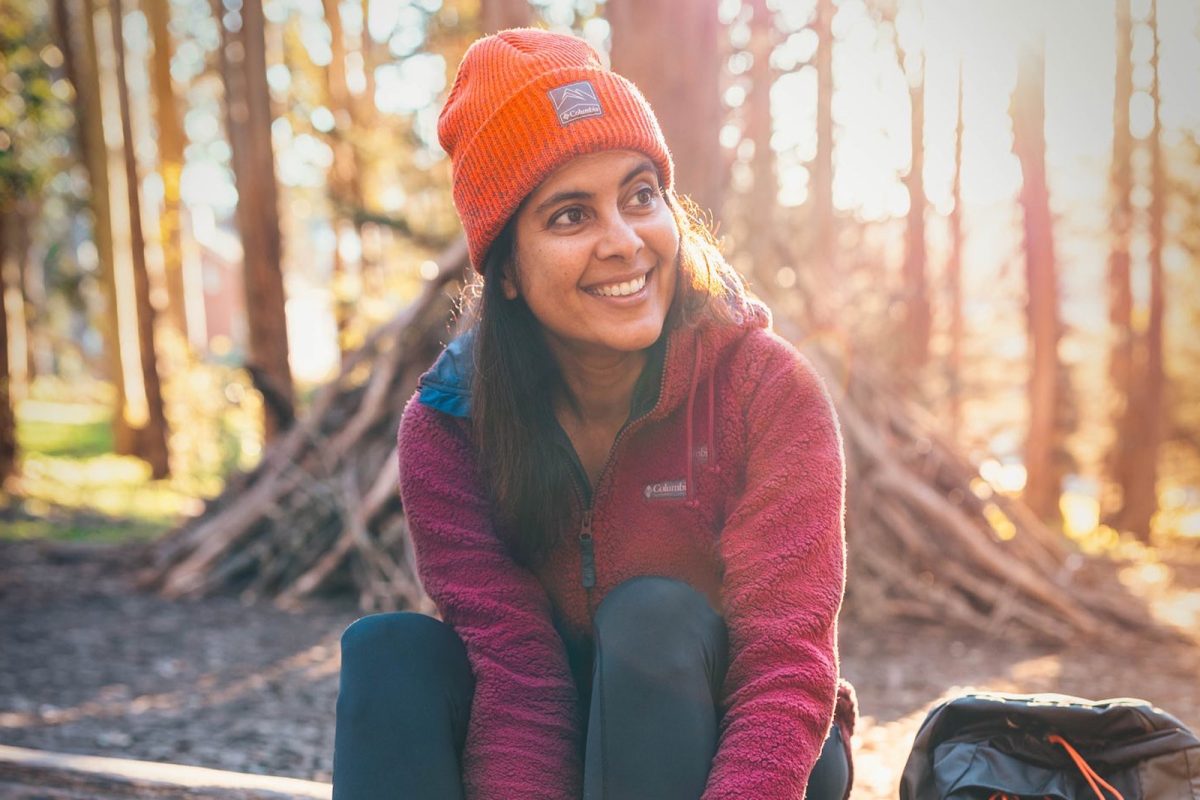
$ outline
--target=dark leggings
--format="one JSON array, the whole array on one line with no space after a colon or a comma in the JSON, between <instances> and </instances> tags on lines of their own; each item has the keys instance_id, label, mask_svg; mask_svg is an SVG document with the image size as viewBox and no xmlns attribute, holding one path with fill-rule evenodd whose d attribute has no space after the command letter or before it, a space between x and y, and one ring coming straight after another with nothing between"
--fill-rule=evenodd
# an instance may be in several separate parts
<instances>
[{"instance_id":1,"label":"dark leggings","mask_svg":"<svg viewBox=\"0 0 1200 800\"><path fill-rule=\"evenodd\" d=\"M585 757L584 800L652 798L656 800L696 800L702 794L717 744L719 719L716 704L727 661L726 625L701 594L680 581L652 576L632 579L610 591L594 614L595 651L562 636L588 720ZM430 617L405 612L371 615L354 622L342 636L342 662L334 758L334 800L453 800L464 797L459 767L475 685L463 643L449 626ZM838 729L834 726L810 777L806 797L810 800L842 800L847 792L848 766Z\"/></svg>"}]
</instances>

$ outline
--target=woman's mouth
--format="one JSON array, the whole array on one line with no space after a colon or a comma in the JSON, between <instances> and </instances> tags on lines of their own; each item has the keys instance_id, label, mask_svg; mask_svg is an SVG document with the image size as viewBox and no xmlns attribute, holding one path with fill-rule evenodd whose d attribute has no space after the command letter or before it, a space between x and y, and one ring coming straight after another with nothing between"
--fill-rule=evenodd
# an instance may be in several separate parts
<instances>
[{"instance_id":1,"label":"woman's mouth","mask_svg":"<svg viewBox=\"0 0 1200 800\"><path fill-rule=\"evenodd\" d=\"M584 291L597 296L619 298L635 295L646 286L648 272L636 278L626 281L589 287Z\"/></svg>"}]
</instances>

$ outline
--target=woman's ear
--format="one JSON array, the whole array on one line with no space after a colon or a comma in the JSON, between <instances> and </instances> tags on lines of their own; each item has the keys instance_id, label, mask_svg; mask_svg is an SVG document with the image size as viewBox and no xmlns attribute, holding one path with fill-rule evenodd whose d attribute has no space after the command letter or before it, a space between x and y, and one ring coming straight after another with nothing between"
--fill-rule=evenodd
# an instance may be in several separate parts
<instances>
[{"instance_id":1,"label":"woman's ear","mask_svg":"<svg viewBox=\"0 0 1200 800\"><path fill-rule=\"evenodd\" d=\"M510 262L504 266L500 276L501 287L504 297L508 300L515 300L519 295L519 287L517 282L513 277L513 266Z\"/></svg>"}]
</instances>

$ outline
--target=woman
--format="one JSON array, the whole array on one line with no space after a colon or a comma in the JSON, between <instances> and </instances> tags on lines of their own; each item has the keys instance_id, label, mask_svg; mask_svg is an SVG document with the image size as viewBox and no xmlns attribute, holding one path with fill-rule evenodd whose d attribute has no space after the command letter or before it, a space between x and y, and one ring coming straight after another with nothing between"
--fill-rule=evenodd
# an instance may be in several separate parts
<instances>
[{"instance_id":1,"label":"woman","mask_svg":"<svg viewBox=\"0 0 1200 800\"><path fill-rule=\"evenodd\" d=\"M634 85L603 67L592 48L574 37L523 28L480 39L467 51L439 121L439 139L453 161L453 195L482 284L473 326L446 348L405 410L399 433L400 486L423 586L444 620L412 614L379 614L357 621L344 635L334 768L335 797L670 800L723 799L843 798L848 792L852 697L837 681L836 619L844 587L843 465L838 425L820 380L793 348L768 331L769 319L672 191L672 160L652 111Z\"/></svg>"}]
</instances>

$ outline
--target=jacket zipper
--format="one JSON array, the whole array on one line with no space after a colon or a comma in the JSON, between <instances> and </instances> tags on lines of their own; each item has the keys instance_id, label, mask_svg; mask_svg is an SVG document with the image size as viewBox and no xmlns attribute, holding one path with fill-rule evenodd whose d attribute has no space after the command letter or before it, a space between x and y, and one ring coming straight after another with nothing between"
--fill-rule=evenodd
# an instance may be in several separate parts
<instances>
[{"instance_id":1,"label":"jacket zipper","mask_svg":"<svg viewBox=\"0 0 1200 800\"><path fill-rule=\"evenodd\" d=\"M581 583L586 592L589 612L592 612L592 591L596 582L596 571L592 522L595 497L603 483L616 454L619 445L628 430L635 427L651 414L661 401L662 393L665 388L667 372L666 363L670 353L671 342L668 341L657 398L654 406L637 418L628 422L618 431L605 463L598 476L595 487L591 487L573 446L570 451L576 466L579 479L588 486L587 499L580 493L582 516L580 530L578 537L581 555Z\"/></svg>"},{"instance_id":2,"label":"jacket zipper","mask_svg":"<svg viewBox=\"0 0 1200 800\"><path fill-rule=\"evenodd\" d=\"M582 585L588 592L590 601L590 593L595 584L596 577L595 573L594 546L592 532L592 508L584 509L579 537L581 551L582 573Z\"/></svg>"}]
</instances>

